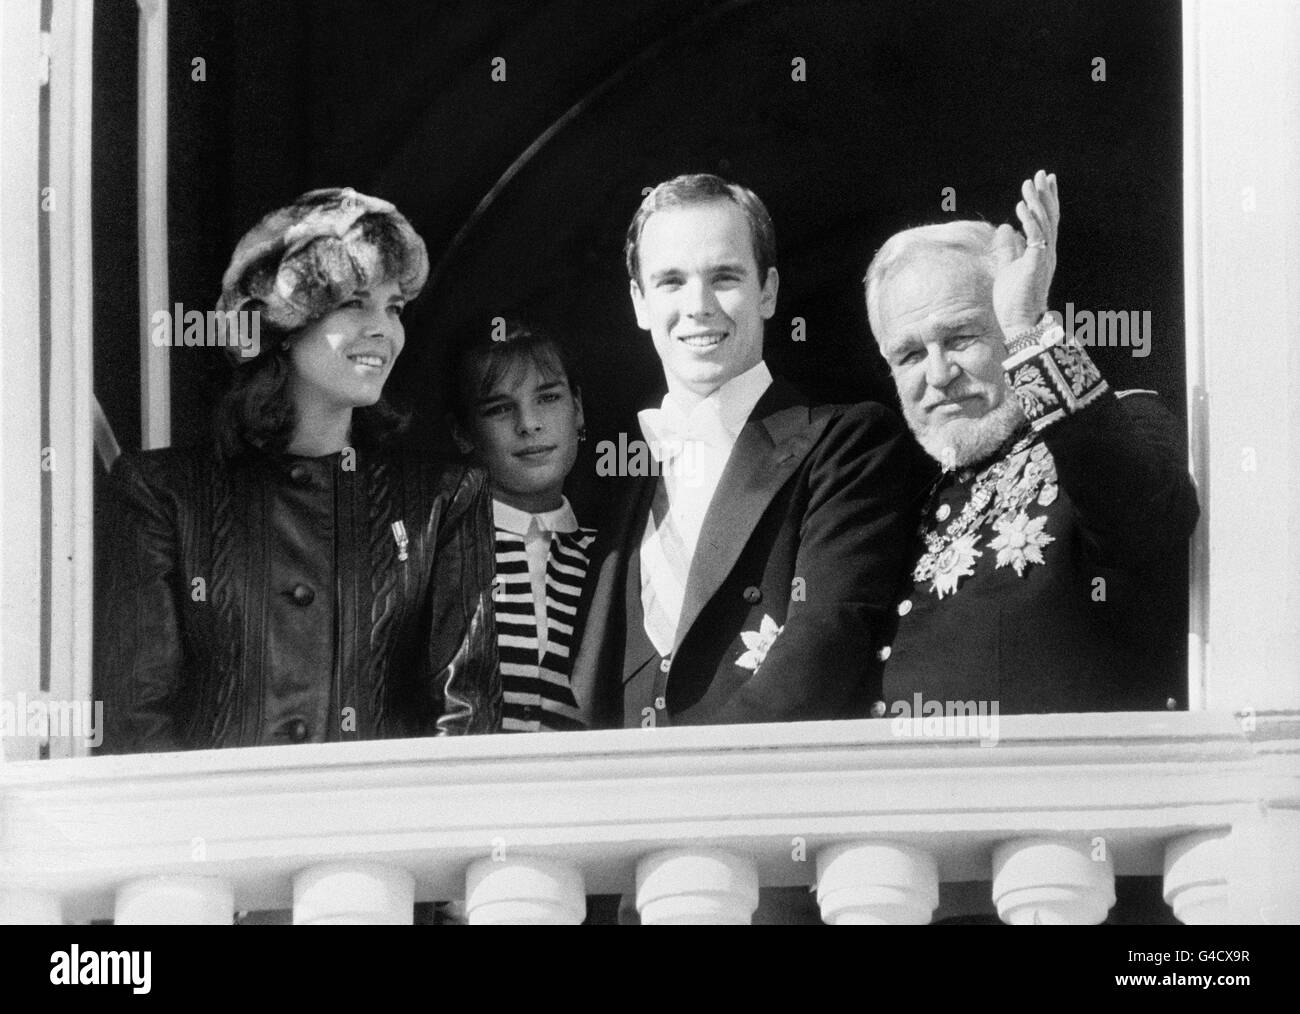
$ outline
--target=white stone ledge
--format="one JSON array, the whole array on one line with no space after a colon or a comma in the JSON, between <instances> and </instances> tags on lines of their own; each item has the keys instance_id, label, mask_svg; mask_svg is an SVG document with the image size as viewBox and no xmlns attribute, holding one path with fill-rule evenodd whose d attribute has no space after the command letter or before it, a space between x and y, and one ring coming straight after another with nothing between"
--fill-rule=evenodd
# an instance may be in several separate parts
<instances>
[{"instance_id":1,"label":"white stone ledge","mask_svg":"<svg viewBox=\"0 0 1300 1014\"><path fill-rule=\"evenodd\" d=\"M1233 826L1265 807L1300 807L1300 755L1282 742L1294 731L1283 721L1281 739L1247 735L1233 715L1200 712L1001 717L996 746L981 746L977 737L916 740L898 737L890 720L387 741L0 764L0 889L45 891L62 899L65 919L111 916L116 887L142 876L198 874L232 882L236 909L291 907L293 875L310 865L374 860L413 872L417 900L461 897L469 864L494 852L561 859L582 870L589 893L631 891L639 858L663 849L710 846L751 857L763 886L813 883L817 850L841 842L884 839L931 852L944 881L988 880L994 847L1007 839L1051 834L1104 839L1118 875L1162 873L1165 843L1189 833Z\"/></svg>"}]
</instances>

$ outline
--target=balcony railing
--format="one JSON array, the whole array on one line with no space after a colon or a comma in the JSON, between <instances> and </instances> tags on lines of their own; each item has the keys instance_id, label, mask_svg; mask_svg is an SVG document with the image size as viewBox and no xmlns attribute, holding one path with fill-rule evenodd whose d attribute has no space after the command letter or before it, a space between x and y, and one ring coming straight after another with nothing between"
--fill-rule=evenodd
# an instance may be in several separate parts
<instances>
[{"instance_id":1,"label":"balcony railing","mask_svg":"<svg viewBox=\"0 0 1300 1014\"><path fill-rule=\"evenodd\" d=\"M1183 922L1300 922L1300 725L1293 715L1133 714L1002 717L993 732L889 720L373 742L0 764L0 922L232 922L236 910L292 909L295 923L411 922L414 901L464 898L470 923L581 921L587 895L621 893L635 899L643 923L749 922L760 886L813 885L826 922L921 923L933 918L940 882L988 882L999 916L1011 923L1096 923L1114 902L1114 876L1163 874L1165 898Z\"/></svg>"}]
</instances>

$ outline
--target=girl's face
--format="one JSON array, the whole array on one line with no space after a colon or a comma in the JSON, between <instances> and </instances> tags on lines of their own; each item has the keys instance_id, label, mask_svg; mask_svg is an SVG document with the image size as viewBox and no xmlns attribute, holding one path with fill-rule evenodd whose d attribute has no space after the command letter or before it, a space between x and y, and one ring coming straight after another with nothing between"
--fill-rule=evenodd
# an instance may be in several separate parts
<instances>
[{"instance_id":1,"label":"girl's face","mask_svg":"<svg viewBox=\"0 0 1300 1014\"><path fill-rule=\"evenodd\" d=\"M494 495L505 503L533 514L556 509L562 505L563 484L576 459L579 433L584 424L581 400L571 389L563 369L543 370L531 359L525 359L508 366L498 381L470 407L468 431L458 427L458 442L465 448L472 448L475 459L487 469L492 480ZM479 362L473 371L476 381L472 389L480 388L487 362Z\"/></svg>"},{"instance_id":2,"label":"girl's face","mask_svg":"<svg viewBox=\"0 0 1300 1014\"><path fill-rule=\"evenodd\" d=\"M367 289L355 289L329 313L305 327L292 341L289 352L293 370L291 389L296 404L308 400L328 409L348 409L371 405L378 401L393 365L404 345L405 332L400 317L405 302L397 281L383 281Z\"/></svg>"}]
</instances>

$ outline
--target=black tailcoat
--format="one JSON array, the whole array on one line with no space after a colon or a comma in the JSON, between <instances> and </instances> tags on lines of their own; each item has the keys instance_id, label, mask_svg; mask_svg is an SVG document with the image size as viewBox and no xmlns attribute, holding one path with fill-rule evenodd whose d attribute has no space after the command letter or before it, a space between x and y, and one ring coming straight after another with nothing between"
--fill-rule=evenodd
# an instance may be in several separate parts
<instances>
[{"instance_id":1,"label":"black tailcoat","mask_svg":"<svg viewBox=\"0 0 1300 1014\"><path fill-rule=\"evenodd\" d=\"M916 488L916 461L899 419L880 404L814 407L790 385L777 379L759 400L739 435L704 520L689 574L674 650L664 660L644 633L641 591L640 547L657 477L644 476L619 479L612 518L600 527L604 542L574 672L574 691L594 727L740 723L867 716L881 668L877 655L903 570L914 517L909 511L909 488ZM766 618L782 630L755 671L739 664Z\"/></svg>"}]
</instances>

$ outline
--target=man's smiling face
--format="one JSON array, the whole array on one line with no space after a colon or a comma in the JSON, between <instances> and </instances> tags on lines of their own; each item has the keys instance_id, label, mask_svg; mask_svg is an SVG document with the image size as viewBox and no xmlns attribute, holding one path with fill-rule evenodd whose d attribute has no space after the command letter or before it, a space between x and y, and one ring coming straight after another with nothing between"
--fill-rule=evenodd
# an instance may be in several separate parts
<instances>
[{"instance_id":1,"label":"man's smiling face","mask_svg":"<svg viewBox=\"0 0 1300 1014\"><path fill-rule=\"evenodd\" d=\"M718 200L657 211L645 221L639 243L640 277L629 285L639 327L650 332L671 391L690 400L701 400L762 361L763 325L775 312L778 280L775 267L760 279L749 223L742 209L732 201Z\"/></svg>"}]
</instances>

